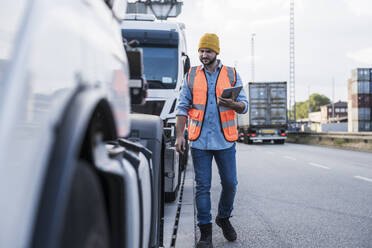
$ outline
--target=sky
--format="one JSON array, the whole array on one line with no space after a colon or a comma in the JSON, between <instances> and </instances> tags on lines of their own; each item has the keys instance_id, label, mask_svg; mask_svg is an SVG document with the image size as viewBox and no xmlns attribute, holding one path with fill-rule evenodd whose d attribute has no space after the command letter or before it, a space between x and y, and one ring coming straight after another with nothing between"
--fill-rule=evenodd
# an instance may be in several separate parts
<instances>
[{"instance_id":1,"label":"sky","mask_svg":"<svg viewBox=\"0 0 372 248\"><path fill-rule=\"evenodd\" d=\"M342 100L347 101L347 81L351 76L351 69L359 67L372 67L372 0L295 0L295 64L296 72L295 83L296 101L305 101L310 94L317 93L325 95L332 100L333 90L332 83L334 78L334 95L335 101ZM200 64L197 52L197 48L200 37L205 33L215 33L219 36L221 52L219 57L225 65L235 66L242 79L244 84L251 81L251 34L255 33L254 49L255 81L289 81L289 18L290 0L184 0L181 14L177 18L169 19L185 23L186 31L188 52L192 65Z\"/></svg>"}]
</instances>

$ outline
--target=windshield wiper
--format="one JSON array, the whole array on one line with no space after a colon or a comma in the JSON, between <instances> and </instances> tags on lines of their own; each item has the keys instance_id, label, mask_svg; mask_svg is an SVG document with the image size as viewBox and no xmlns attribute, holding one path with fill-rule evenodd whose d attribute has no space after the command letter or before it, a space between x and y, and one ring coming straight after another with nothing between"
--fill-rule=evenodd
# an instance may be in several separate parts
<instances>
[{"instance_id":1,"label":"windshield wiper","mask_svg":"<svg viewBox=\"0 0 372 248\"><path fill-rule=\"evenodd\" d=\"M148 84L149 84L149 88L163 88L161 89L165 88L162 82L163 81L157 80L147 80Z\"/></svg>"},{"instance_id":2,"label":"windshield wiper","mask_svg":"<svg viewBox=\"0 0 372 248\"><path fill-rule=\"evenodd\" d=\"M174 89L176 85L175 81L174 83L163 83L162 81L158 80L147 80L150 90L151 88L154 89Z\"/></svg>"}]
</instances>

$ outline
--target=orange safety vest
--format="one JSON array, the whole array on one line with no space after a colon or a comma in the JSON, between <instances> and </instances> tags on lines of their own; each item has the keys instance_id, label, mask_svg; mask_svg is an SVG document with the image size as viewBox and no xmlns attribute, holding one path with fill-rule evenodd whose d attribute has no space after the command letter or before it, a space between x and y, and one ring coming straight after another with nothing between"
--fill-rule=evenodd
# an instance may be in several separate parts
<instances>
[{"instance_id":1,"label":"orange safety vest","mask_svg":"<svg viewBox=\"0 0 372 248\"><path fill-rule=\"evenodd\" d=\"M203 124L208 97L207 93L208 91L208 84L204 70L200 70L200 66L190 68L187 79L188 85L192 94L192 105L188 112L189 117L188 134L189 140L193 141L198 139L200 135ZM238 137L237 127L235 119L235 111L229 108L218 106L219 116L221 126L223 134L226 140L230 142L236 141ZM216 85L216 103L218 98L222 93L225 88L229 88L234 86L236 82L236 73L235 68L224 66L222 66L218 75Z\"/></svg>"}]
</instances>

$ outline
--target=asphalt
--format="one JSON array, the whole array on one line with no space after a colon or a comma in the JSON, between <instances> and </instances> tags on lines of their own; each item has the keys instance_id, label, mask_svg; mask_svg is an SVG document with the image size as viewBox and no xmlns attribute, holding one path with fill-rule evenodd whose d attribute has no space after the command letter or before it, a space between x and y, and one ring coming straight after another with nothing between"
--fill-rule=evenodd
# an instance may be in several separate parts
<instances>
[{"instance_id":1,"label":"asphalt","mask_svg":"<svg viewBox=\"0 0 372 248\"><path fill-rule=\"evenodd\" d=\"M238 240L234 242L229 242L225 240L219 227L213 223L213 239L214 247L276 247L356 247L360 248L372 247L372 153L344 150L333 148L294 144L277 145L260 143L249 145L237 143L238 188L234 209L231 220L238 233ZM193 170L191 162L187 168L184 192L184 201L181 208L180 222L176 239L176 248L193 247L199 236L199 232L195 227L195 217L193 195ZM217 169L214 162L213 167L212 193L212 216L216 217L219 196L221 188Z\"/></svg>"}]
</instances>

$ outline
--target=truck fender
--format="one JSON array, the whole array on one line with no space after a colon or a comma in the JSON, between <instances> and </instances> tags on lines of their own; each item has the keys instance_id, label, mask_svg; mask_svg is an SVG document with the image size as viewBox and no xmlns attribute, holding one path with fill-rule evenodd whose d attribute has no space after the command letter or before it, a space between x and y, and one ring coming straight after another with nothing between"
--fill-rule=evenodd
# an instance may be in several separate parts
<instances>
[{"instance_id":1,"label":"truck fender","mask_svg":"<svg viewBox=\"0 0 372 248\"><path fill-rule=\"evenodd\" d=\"M55 135L54 144L51 150L49 161L45 172L43 185L41 191L37 213L35 217L31 247L45 248L54 247L58 247L61 231L63 227L65 211L69 195L72 180L76 167L85 134L94 112L98 107L104 110L103 113L105 121L104 136L105 140L116 138L114 119L109 104L100 92L94 88L82 87L77 88L66 107L64 113L61 117L59 123L55 128Z\"/></svg>"}]
</instances>

